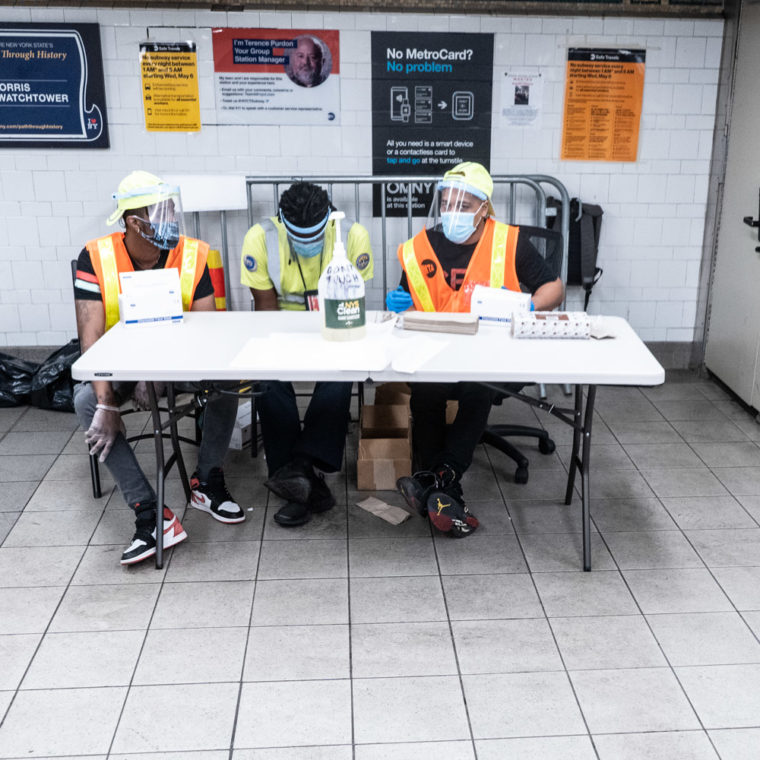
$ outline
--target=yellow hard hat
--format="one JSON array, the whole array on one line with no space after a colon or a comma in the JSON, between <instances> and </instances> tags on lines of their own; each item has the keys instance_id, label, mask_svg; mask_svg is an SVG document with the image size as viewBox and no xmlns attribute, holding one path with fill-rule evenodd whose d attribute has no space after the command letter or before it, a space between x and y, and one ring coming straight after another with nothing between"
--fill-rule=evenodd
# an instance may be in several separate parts
<instances>
[{"instance_id":1,"label":"yellow hard hat","mask_svg":"<svg viewBox=\"0 0 760 760\"><path fill-rule=\"evenodd\" d=\"M178 188L169 185L159 178L149 172L138 170L130 173L120 182L116 193L112 196L116 203L116 208L107 220L107 225L113 225L120 219L126 210L148 207L166 200L171 197L178 195Z\"/></svg>"},{"instance_id":2,"label":"yellow hard hat","mask_svg":"<svg viewBox=\"0 0 760 760\"><path fill-rule=\"evenodd\" d=\"M464 162L455 166L444 174L440 186L445 187L450 184L454 184L482 199L488 201L488 211L491 216L495 215L491 200L493 189L493 181L488 171L482 164L475 162Z\"/></svg>"}]
</instances>

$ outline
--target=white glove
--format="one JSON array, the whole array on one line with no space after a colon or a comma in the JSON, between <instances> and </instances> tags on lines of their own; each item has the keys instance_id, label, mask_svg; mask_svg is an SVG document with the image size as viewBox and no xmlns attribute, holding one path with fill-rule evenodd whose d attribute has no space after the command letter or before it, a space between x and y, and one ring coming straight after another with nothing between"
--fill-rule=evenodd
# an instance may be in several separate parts
<instances>
[{"instance_id":1,"label":"white glove","mask_svg":"<svg viewBox=\"0 0 760 760\"><path fill-rule=\"evenodd\" d=\"M85 434L85 441L90 447L90 454L95 455L99 454L99 462L105 462L119 432L125 433L125 428L118 407L109 406L104 404L97 404L95 412L90 427Z\"/></svg>"},{"instance_id":2,"label":"white glove","mask_svg":"<svg viewBox=\"0 0 760 760\"><path fill-rule=\"evenodd\" d=\"M133 397L134 405L137 410L145 411L150 410L150 402L148 388L148 383L145 381L139 381L134 388ZM153 382L157 398L161 398L166 393L166 384L162 382Z\"/></svg>"}]
</instances>

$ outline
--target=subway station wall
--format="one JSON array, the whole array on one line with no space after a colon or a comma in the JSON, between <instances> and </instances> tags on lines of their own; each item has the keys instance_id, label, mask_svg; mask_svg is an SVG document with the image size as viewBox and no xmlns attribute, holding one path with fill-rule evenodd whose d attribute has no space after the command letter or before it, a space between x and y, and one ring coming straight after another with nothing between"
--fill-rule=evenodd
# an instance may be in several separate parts
<instances>
[{"instance_id":1,"label":"subway station wall","mask_svg":"<svg viewBox=\"0 0 760 760\"><path fill-rule=\"evenodd\" d=\"M69 261L77 256L86 241L109 231L104 221L112 209L111 196L123 175L138 167L158 174L237 173L263 176L368 175L372 172L370 39L372 30L494 33L494 70L491 171L500 174L542 173L558 177L572 195L604 207L604 217L599 262L605 273L592 294L589 312L625 316L645 341L693 341L723 29L721 20L578 17L508 17L411 14L248 12L32 8L0 7L0 22L96 22L100 24L111 147L105 150L0 148L0 346L60 345L76 334ZM211 33L213 27L340 30L340 124L327 126L231 126L217 123ZM646 48L646 69L638 157L635 163L559 161L567 47ZM148 39L164 42L193 40L197 43L202 131L194 134L145 132L137 51L140 42ZM499 82L506 71L541 73L544 85L540 128L503 128L500 122ZM239 283L239 250L248 224L245 212L233 212L228 225L232 308L248 309L250 299ZM389 288L398 282L395 248L406 236L406 223L391 225L386 254ZM201 236L217 248L221 241L216 215L201 216ZM368 292L370 307L379 308L383 299L379 264ZM369 227L377 259L383 253L369 203L360 218ZM570 288L567 308L582 308L580 289Z\"/></svg>"}]
</instances>

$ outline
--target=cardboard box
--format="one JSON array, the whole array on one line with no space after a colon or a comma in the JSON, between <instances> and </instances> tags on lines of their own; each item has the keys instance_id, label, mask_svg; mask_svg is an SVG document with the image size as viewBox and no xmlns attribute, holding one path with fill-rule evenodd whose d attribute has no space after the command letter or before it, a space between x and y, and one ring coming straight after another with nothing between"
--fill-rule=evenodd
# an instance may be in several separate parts
<instances>
[{"instance_id":1,"label":"cardboard box","mask_svg":"<svg viewBox=\"0 0 760 760\"><path fill-rule=\"evenodd\" d=\"M375 405L404 405L409 406L411 390L407 383L399 382L391 382L378 385L375 389Z\"/></svg>"},{"instance_id":2,"label":"cardboard box","mask_svg":"<svg viewBox=\"0 0 760 760\"><path fill-rule=\"evenodd\" d=\"M357 490L395 490L397 478L411 475L411 450L410 443L408 438L365 438L360 440L357 464Z\"/></svg>"},{"instance_id":3,"label":"cardboard box","mask_svg":"<svg viewBox=\"0 0 760 760\"><path fill-rule=\"evenodd\" d=\"M231 438L230 445L230 449L240 450L251 441L252 429L252 405L250 399L239 406L237 415Z\"/></svg>"},{"instance_id":4,"label":"cardboard box","mask_svg":"<svg viewBox=\"0 0 760 760\"><path fill-rule=\"evenodd\" d=\"M409 431L409 407L402 405L363 405L361 410L360 427L362 438L407 438Z\"/></svg>"}]
</instances>

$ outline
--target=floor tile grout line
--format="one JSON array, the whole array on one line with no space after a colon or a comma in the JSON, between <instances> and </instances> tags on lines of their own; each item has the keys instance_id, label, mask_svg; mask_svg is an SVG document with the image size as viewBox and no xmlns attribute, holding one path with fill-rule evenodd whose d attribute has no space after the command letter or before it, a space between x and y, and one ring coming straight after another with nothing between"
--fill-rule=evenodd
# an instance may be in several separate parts
<instances>
[{"instance_id":1,"label":"floor tile grout line","mask_svg":"<svg viewBox=\"0 0 760 760\"><path fill-rule=\"evenodd\" d=\"M428 520L433 550L438 571L437 576L444 607L451 645L453 651L456 668L456 675L459 683L459 687L466 718L470 742L473 752L474 760L478 760L478 753L467 696L462 670L447 599L440 564L440 559L432 526Z\"/></svg>"},{"instance_id":2,"label":"floor tile grout line","mask_svg":"<svg viewBox=\"0 0 760 760\"><path fill-rule=\"evenodd\" d=\"M264 518L260 528L259 551L254 576L251 603L247 626L239 626L247 628L246 640L243 652L237 696L234 713L229 747L228 760L233 760L235 748L235 741L242 698L243 685L247 682L244 680L248 649L250 644L253 618L256 593L258 589L258 575L262 556L261 545L263 542L263 535L265 530L269 504L269 496L267 493L267 502L265 508Z\"/></svg>"},{"instance_id":3,"label":"floor tile grout line","mask_svg":"<svg viewBox=\"0 0 760 760\"><path fill-rule=\"evenodd\" d=\"M21 687L38 653L54 619L58 612L71 586L72 581L81 564L86 553L86 547L84 547L80 557L70 576L65 588L49 618L44 630L35 648L19 681L0 721L0 730L1 730L21 689ZM61 586L52 586L47 588L61 588Z\"/></svg>"},{"instance_id":4,"label":"floor tile grout line","mask_svg":"<svg viewBox=\"0 0 760 760\"><path fill-rule=\"evenodd\" d=\"M146 623L142 642L130 677L116 722L106 755L107 759L111 757L115 741L125 712L128 699L135 685L134 681L151 629L151 625L161 598L167 575L174 555L174 551L164 554L164 568L151 568L152 572L162 572L161 580L157 581L158 589L150 616ZM154 557L149 557L146 561L152 561Z\"/></svg>"},{"instance_id":5,"label":"floor tile grout line","mask_svg":"<svg viewBox=\"0 0 760 760\"><path fill-rule=\"evenodd\" d=\"M719 753L707 731L706 727L693 702L665 651L650 622L642 608L627 580L624 573L620 568L616 560L613 555L613 560L623 581L641 616L656 644L669 669L677 683L681 693L687 702L698 722L702 732L706 735L710 744L719 758Z\"/></svg>"}]
</instances>

